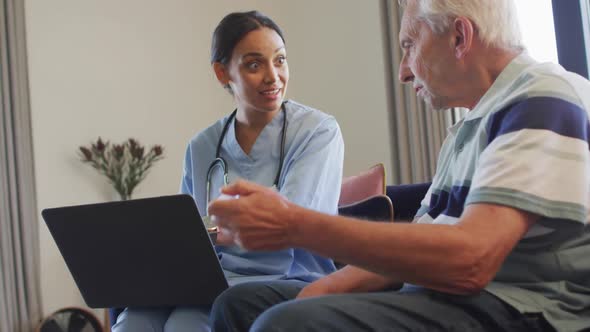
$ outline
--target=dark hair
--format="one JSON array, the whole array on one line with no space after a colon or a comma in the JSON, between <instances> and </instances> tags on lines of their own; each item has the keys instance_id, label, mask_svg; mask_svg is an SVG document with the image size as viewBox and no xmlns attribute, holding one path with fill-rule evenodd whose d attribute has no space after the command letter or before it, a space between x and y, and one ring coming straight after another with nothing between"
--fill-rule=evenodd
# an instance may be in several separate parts
<instances>
[{"instance_id":1,"label":"dark hair","mask_svg":"<svg viewBox=\"0 0 590 332\"><path fill-rule=\"evenodd\" d=\"M214 31L212 39L211 52L211 63L218 62L224 64L229 63L234 49L237 43L247 34L252 31L265 27L274 30L281 38L285 42L282 32L278 25L268 17L257 11L249 11L247 12L236 12L228 14L223 18Z\"/></svg>"}]
</instances>

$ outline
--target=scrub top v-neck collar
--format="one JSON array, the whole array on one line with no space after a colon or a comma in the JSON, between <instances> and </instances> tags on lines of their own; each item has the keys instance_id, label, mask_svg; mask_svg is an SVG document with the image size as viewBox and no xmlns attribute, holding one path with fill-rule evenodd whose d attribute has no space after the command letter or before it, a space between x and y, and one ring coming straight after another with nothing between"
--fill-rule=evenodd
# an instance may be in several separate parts
<instances>
[{"instance_id":1,"label":"scrub top v-neck collar","mask_svg":"<svg viewBox=\"0 0 590 332\"><path fill-rule=\"evenodd\" d=\"M239 163L254 163L263 158L268 158L269 154L275 155L275 148L280 144L281 136L280 134L283 115L286 112L279 111L267 125L265 126L256 139L252 147L249 155L245 153L237 140L235 129L235 116L229 127L223 147L231 157L233 159Z\"/></svg>"}]
</instances>

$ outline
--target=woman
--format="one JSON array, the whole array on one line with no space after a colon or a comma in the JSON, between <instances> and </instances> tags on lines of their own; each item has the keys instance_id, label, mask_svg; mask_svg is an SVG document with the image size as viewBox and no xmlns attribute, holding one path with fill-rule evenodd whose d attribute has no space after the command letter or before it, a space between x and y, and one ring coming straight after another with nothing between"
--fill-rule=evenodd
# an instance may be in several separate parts
<instances>
[{"instance_id":1,"label":"woman","mask_svg":"<svg viewBox=\"0 0 590 332\"><path fill-rule=\"evenodd\" d=\"M280 28L269 18L256 11L229 14L219 23L213 35L211 60L216 77L234 98L237 108L232 113L196 135L187 146L181 192L193 196L201 213L205 213L209 200L218 197L220 187L239 178L274 187L293 203L327 213L336 213L342 175L343 143L339 126L333 117L285 98L289 75L284 39ZM216 246L221 264L231 285L245 281L281 279L309 282L336 270L332 261L300 249L291 249L273 252L247 252L235 247ZM128 308L118 318L112 331L209 331L208 315L210 308L178 308L150 309Z\"/></svg>"}]
</instances>

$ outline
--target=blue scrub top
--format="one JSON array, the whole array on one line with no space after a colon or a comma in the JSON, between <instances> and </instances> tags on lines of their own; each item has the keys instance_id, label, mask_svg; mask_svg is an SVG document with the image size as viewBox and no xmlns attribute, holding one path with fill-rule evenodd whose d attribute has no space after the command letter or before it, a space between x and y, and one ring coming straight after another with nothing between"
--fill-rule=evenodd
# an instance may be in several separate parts
<instances>
[{"instance_id":1,"label":"blue scrub top","mask_svg":"<svg viewBox=\"0 0 590 332\"><path fill-rule=\"evenodd\" d=\"M285 102L287 121L284 161L278 185L280 193L292 202L307 208L330 214L336 214L341 185L344 145L340 129L334 117L290 100ZM322 257L301 249L291 249L269 252L249 252L236 247L216 246L222 267L226 270L243 275L271 275L279 278L312 281L335 270L332 260ZM230 125L223 141L220 153L228 165L228 179L231 184L238 179L243 179L267 186L272 186L279 166L280 150L283 119L283 112L279 112L260 134L248 155L241 148L236 139L234 123ZM202 216L206 214L206 181L207 171L215 156L216 147L228 115L192 138L186 150L181 188L180 192L192 195ZM211 199L216 198L223 183L222 171L217 167L211 177Z\"/></svg>"}]
</instances>

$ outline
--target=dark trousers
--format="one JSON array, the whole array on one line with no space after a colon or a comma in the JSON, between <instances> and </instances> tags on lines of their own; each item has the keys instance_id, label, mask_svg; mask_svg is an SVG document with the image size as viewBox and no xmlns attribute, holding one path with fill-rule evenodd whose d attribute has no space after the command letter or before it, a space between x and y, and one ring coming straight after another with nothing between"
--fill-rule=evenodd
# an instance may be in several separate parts
<instances>
[{"instance_id":1,"label":"dark trousers","mask_svg":"<svg viewBox=\"0 0 590 332\"><path fill-rule=\"evenodd\" d=\"M275 281L271 282L254 282L237 285L227 290L218 297L213 306L210 317L213 331L339 331L494 331L553 331L541 315L523 315L489 293L484 291L476 295L466 296L452 295L421 288L405 291L387 291L368 293L357 293L323 296L299 300L292 300L307 283L297 281Z\"/></svg>"}]
</instances>

